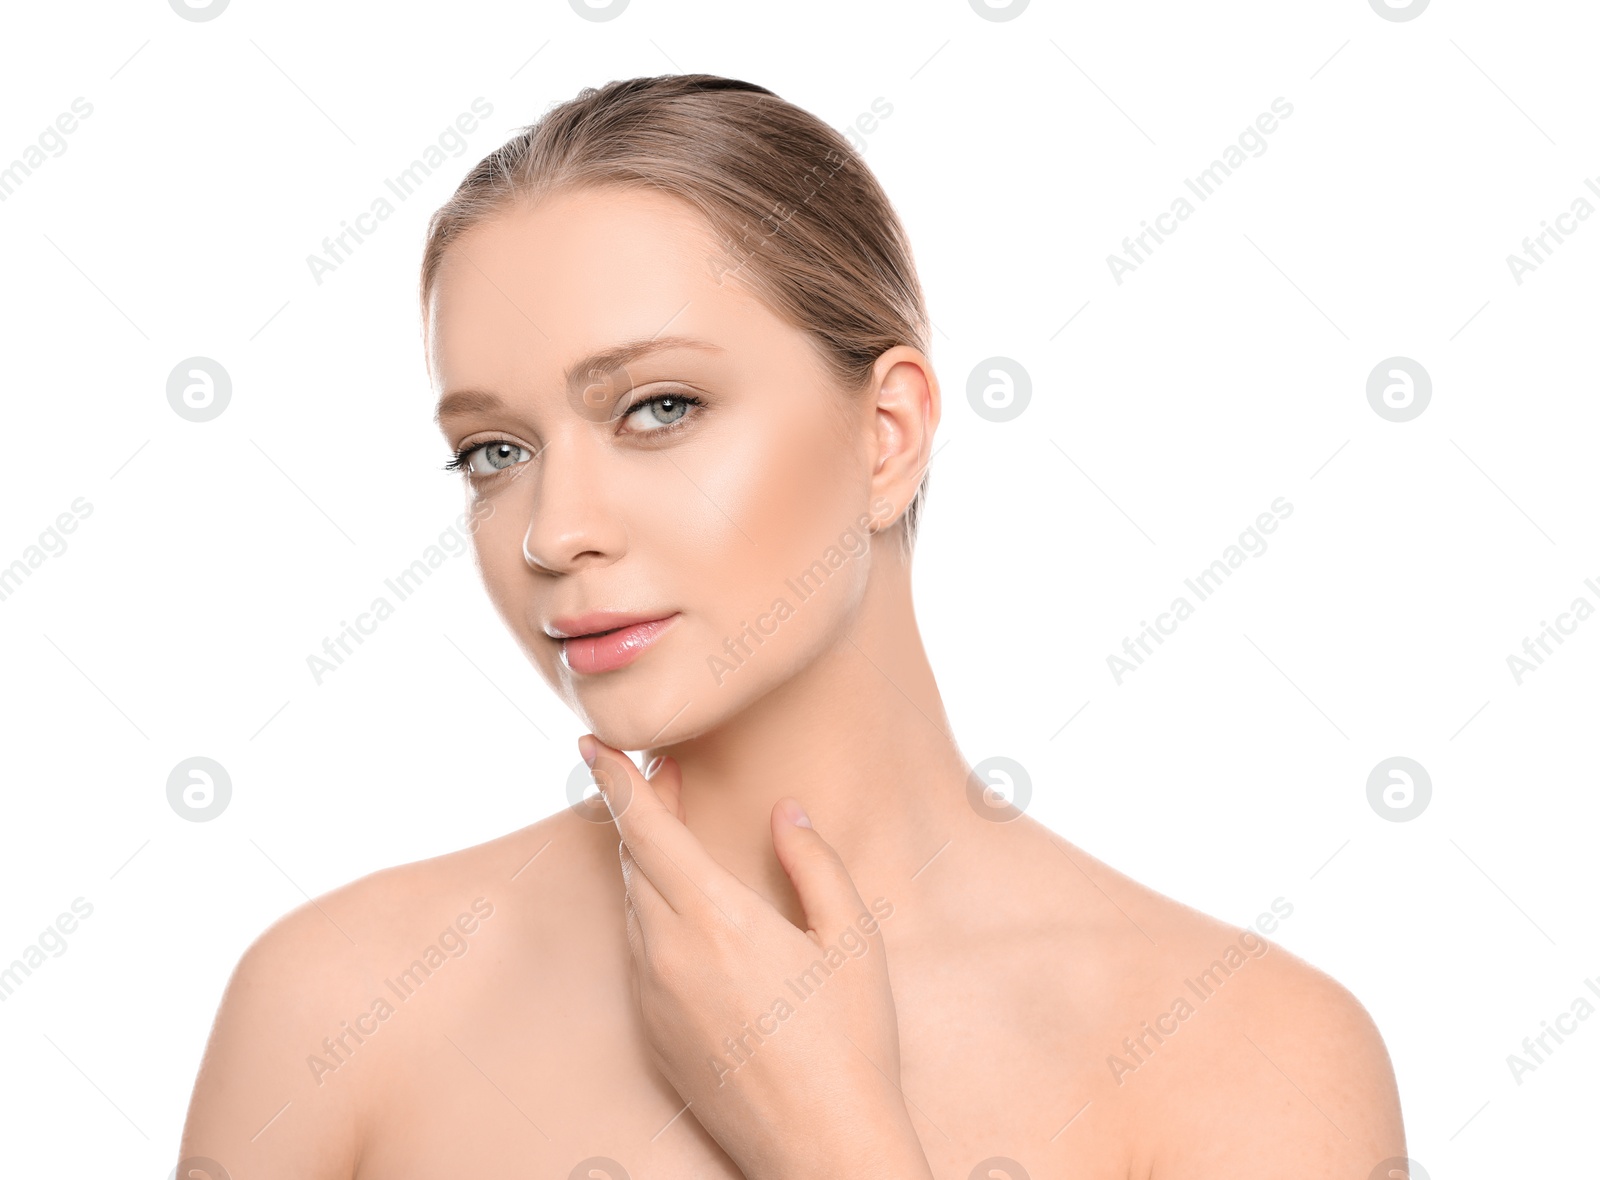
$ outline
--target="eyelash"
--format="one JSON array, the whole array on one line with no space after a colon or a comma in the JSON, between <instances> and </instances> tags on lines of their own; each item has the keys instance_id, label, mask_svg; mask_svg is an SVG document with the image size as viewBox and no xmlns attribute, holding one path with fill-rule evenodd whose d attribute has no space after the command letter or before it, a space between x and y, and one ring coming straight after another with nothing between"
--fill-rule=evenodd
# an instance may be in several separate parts
<instances>
[{"instance_id":1,"label":"eyelash","mask_svg":"<svg viewBox=\"0 0 1600 1180\"><path fill-rule=\"evenodd\" d=\"M503 443L524 448L508 439L493 438L485 440L480 440L456 450L443 469L448 472L463 471L469 466L470 456L483 447ZM703 399L688 393L665 393L643 398L628 407L620 417L625 420L642 407L663 401L680 402L688 406L700 407L704 404ZM638 433L650 436L657 436L674 432L695 413L686 412L675 422ZM486 479L493 477L486 475L475 478Z\"/></svg>"}]
</instances>

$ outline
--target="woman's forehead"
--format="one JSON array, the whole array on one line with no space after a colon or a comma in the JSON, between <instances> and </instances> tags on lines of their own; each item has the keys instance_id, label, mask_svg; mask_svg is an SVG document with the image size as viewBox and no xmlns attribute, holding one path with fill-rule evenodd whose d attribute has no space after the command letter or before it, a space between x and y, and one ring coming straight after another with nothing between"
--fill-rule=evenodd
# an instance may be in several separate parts
<instances>
[{"instance_id":1,"label":"woman's forehead","mask_svg":"<svg viewBox=\"0 0 1600 1180\"><path fill-rule=\"evenodd\" d=\"M429 364L441 389L505 387L526 382L534 374L541 385L559 386L577 365L591 370L617 352L616 364L652 366L635 351L642 342L676 338L696 341L708 362L716 353L758 355L775 364L815 363L815 351L796 328L776 316L737 275L730 278L710 228L688 204L659 194L605 190L568 193L491 216L451 242L429 295ZM654 352L667 360L682 360L689 349Z\"/></svg>"}]
</instances>

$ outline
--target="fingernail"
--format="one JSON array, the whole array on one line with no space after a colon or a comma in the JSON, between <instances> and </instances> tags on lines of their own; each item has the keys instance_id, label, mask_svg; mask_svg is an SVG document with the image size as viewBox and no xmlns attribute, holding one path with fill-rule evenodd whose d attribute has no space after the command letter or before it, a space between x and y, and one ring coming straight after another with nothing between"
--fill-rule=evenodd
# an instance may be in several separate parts
<instances>
[{"instance_id":1,"label":"fingernail","mask_svg":"<svg viewBox=\"0 0 1600 1180\"><path fill-rule=\"evenodd\" d=\"M665 756L657 756L650 761L646 766L644 772L644 776L648 779L652 778L655 772L660 766Z\"/></svg>"},{"instance_id":2,"label":"fingernail","mask_svg":"<svg viewBox=\"0 0 1600 1180\"><path fill-rule=\"evenodd\" d=\"M589 735L583 735L578 738L578 747L581 755L586 765L592 768L596 759L598 748L594 738Z\"/></svg>"},{"instance_id":3,"label":"fingernail","mask_svg":"<svg viewBox=\"0 0 1600 1180\"><path fill-rule=\"evenodd\" d=\"M798 802L790 799L785 807L789 819L792 824L799 827L812 828L813 826L807 814Z\"/></svg>"}]
</instances>

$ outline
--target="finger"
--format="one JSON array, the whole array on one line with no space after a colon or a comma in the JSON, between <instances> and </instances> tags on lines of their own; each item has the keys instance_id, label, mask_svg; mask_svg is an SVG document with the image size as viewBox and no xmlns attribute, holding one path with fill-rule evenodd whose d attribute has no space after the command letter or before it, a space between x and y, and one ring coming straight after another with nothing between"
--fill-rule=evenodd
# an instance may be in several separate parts
<instances>
[{"instance_id":1,"label":"finger","mask_svg":"<svg viewBox=\"0 0 1600 1180\"><path fill-rule=\"evenodd\" d=\"M671 908L656 887L641 869L625 842L619 842L618 852L628 905L637 916L641 935L640 952L650 936L661 931L664 918L672 914Z\"/></svg>"},{"instance_id":2,"label":"finger","mask_svg":"<svg viewBox=\"0 0 1600 1180\"><path fill-rule=\"evenodd\" d=\"M631 896L624 894L624 901L626 932L631 955L635 962L642 960L644 953L644 943L642 925Z\"/></svg>"},{"instance_id":3,"label":"finger","mask_svg":"<svg viewBox=\"0 0 1600 1180\"><path fill-rule=\"evenodd\" d=\"M786 796L774 806L771 819L775 851L800 900L809 929L823 939L831 939L842 929L854 925L867 908L842 859L834 848L815 831L799 802Z\"/></svg>"},{"instance_id":4,"label":"finger","mask_svg":"<svg viewBox=\"0 0 1600 1180\"><path fill-rule=\"evenodd\" d=\"M624 898L627 936L630 952L630 988L636 1007L639 1001L640 976L648 961L648 949L654 939L671 936L664 926L664 920L674 916L664 900L632 858L625 843L619 841L618 849L626 888Z\"/></svg>"},{"instance_id":5,"label":"finger","mask_svg":"<svg viewBox=\"0 0 1600 1180\"><path fill-rule=\"evenodd\" d=\"M645 937L641 920L631 894L625 890L623 897L626 935L630 953L628 971L630 993L635 1010L640 1010L640 976L645 959Z\"/></svg>"},{"instance_id":6,"label":"finger","mask_svg":"<svg viewBox=\"0 0 1600 1180\"><path fill-rule=\"evenodd\" d=\"M644 946L642 929L635 908L630 900L625 900L627 934L630 950L629 971L628 969L630 992L635 1010L640 1010L640 986L639 977L644 958Z\"/></svg>"},{"instance_id":7,"label":"finger","mask_svg":"<svg viewBox=\"0 0 1600 1180\"><path fill-rule=\"evenodd\" d=\"M652 784L642 776L630 758L588 734L579 738L579 746L607 803L620 834L636 862L673 911L683 913L709 901L727 913L735 903L735 888L743 885L716 862L675 814L669 811Z\"/></svg>"}]
</instances>

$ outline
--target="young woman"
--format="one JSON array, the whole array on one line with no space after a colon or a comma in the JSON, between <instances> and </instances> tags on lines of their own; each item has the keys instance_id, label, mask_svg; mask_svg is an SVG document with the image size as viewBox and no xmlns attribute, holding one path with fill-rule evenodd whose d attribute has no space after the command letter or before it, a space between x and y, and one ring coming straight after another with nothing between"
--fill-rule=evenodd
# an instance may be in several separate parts
<instances>
[{"instance_id":1,"label":"young woman","mask_svg":"<svg viewBox=\"0 0 1600 1180\"><path fill-rule=\"evenodd\" d=\"M529 659L592 732L579 745L603 794L487 844L365 877L285 916L248 948L227 989L197 1081L181 1150L194 1174L348 1180L483 1176L704 1178L941 1177L1365 1178L1406 1155L1395 1083L1379 1032L1346 989L1285 951L1140 886L999 800L965 761L950 730L912 610L910 558L941 406L922 295L903 227L866 167L838 133L757 85L693 74L635 79L584 91L482 161L432 220L422 270L424 337L442 432L464 478L486 590ZM510 751L485 757L478 774L518 773Z\"/></svg>"}]
</instances>

